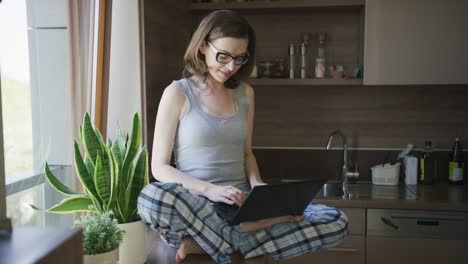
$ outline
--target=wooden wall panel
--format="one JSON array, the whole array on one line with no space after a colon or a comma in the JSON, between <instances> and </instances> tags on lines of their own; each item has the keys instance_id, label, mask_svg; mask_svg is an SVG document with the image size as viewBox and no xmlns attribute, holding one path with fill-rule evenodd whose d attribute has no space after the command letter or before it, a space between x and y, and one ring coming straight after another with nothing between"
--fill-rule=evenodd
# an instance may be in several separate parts
<instances>
[{"instance_id":1,"label":"wooden wall panel","mask_svg":"<svg viewBox=\"0 0 468 264\"><path fill-rule=\"evenodd\" d=\"M256 97L256 109L254 135L254 145L258 147L307 147L324 149L330 132L340 127L348 137L350 147L362 149L372 148L383 149L402 149L410 142L421 148L425 140L432 140L436 149L449 149L456 135L468 141L468 85L357 86L264 86L254 86ZM190 1L153 1L144 0L145 47L145 54L148 127L148 145L151 152L155 118L160 97L164 88L174 79L179 79L182 71L182 57L193 29L204 14L198 13L194 14L190 13ZM340 53L341 62L335 55L336 63L345 63L345 67L362 63L362 41L354 39L362 35L362 9L345 9L328 13L326 9L311 11L315 14L288 11L264 13L260 16L248 12L244 14L257 30L259 42L258 60L269 59L278 56L286 56L287 46L291 41L300 42L300 33L326 31L332 32L327 48ZM308 21L298 25L294 31L282 30L281 23L287 23L289 27L301 21ZM339 155L332 155L331 159L333 164L323 163L323 171L339 162ZM372 165L375 152L371 152L363 163L363 168ZM273 25L262 22L262 17L268 16L268 21L283 21ZM296 165L298 172L310 169ZM319 152L318 157L329 156ZM333 146L340 146L338 140ZM265 149L262 153L271 152Z\"/></svg>"},{"instance_id":2,"label":"wooden wall panel","mask_svg":"<svg viewBox=\"0 0 468 264\"><path fill-rule=\"evenodd\" d=\"M343 161L343 149L326 150L312 149L262 149L256 148L254 151L262 178L266 181L271 182L275 182L285 179L301 179L324 178L331 180L336 180L340 179ZM387 163L397 158L400 150L360 150L352 149L348 151L348 163L349 171L358 172L360 181L371 181L371 167L383 163L388 153L390 153ZM448 182L448 169L449 151L435 151L433 154L437 162L437 169L435 178L437 182ZM400 182L404 182L404 175L403 166L401 166L400 175ZM423 154L419 151L412 151L411 154L418 157ZM464 159L466 165L468 161L468 152L465 152ZM467 179L468 172L465 170L465 179ZM468 184L466 180L464 184Z\"/></svg>"},{"instance_id":3,"label":"wooden wall panel","mask_svg":"<svg viewBox=\"0 0 468 264\"><path fill-rule=\"evenodd\" d=\"M459 136L463 139L468 139L468 85L442 85L440 86L320 86L300 87L264 86L254 87L256 95L256 108L254 136L254 145L259 146L294 147L315 147L324 148L330 132L338 128L342 129L349 139L349 146L357 148L402 148L409 143L414 143L419 147L423 147L424 140L432 140L435 148L440 149L447 149L451 147L454 137Z\"/></svg>"},{"instance_id":4,"label":"wooden wall panel","mask_svg":"<svg viewBox=\"0 0 468 264\"><path fill-rule=\"evenodd\" d=\"M142 12L142 17L144 25L144 40L145 56L144 60L146 81L145 79L146 93L147 127L148 146L151 159L155 120L160 98L165 87L167 87L173 80L180 79L183 67L183 56L189 41L191 32L191 27L190 0L179 1L163 0L154 1L150 0L143 0L144 4Z\"/></svg>"}]
</instances>

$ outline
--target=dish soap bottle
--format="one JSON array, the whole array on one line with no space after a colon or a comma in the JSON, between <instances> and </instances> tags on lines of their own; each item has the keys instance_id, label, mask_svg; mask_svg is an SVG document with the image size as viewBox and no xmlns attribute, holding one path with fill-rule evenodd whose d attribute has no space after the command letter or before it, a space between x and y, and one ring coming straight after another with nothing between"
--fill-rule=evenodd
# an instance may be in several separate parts
<instances>
[{"instance_id":1,"label":"dish soap bottle","mask_svg":"<svg viewBox=\"0 0 468 264\"><path fill-rule=\"evenodd\" d=\"M464 162L462 146L459 138L457 136L454 143L452 148L452 152L450 153L449 162L449 176L448 178L449 182L455 184L459 184L463 183L464 171Z\"/></svg>"},{"instance_id":2,"label":"dish soap bottle","mask_svg":"<svg viewBox=\"0 0 468 264\"><path fill-rule=\"evenodd\" d=\"M420 183L425 184L432 184L436 175L436 161L433 156L432 143L431 141L425 141L425 147L423 151L423 155L420 160L420 167L421 171L420 176Z\"/></svg>"}]
</instances>

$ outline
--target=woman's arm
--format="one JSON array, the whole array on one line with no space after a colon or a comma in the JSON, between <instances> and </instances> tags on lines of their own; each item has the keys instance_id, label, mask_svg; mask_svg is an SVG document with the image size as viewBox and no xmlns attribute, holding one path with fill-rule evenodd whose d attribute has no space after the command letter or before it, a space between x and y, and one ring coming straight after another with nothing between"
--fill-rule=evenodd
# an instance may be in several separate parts
<instances>
[{"instance_id":1,"label":"woman's arm","mask_svg":"<svg viewBox=\"0 0 468 264\"><path fill-rule=\"evenodd\" d=\"M206 193L209 187L209 183L196 179L185 174L170 165L170 161L177 127L183 108L186 99L177 83L173 81L164 91L159 104L155 125L154 134L151 165L153 177L160 182L178 182L195 194L201 194Z\"/></svg>"},{"instance_id":2,"label":"woman's arm","mask_svg":"<svg viewBox=\"0 0 468 264\"><path fill-rule=\"evenodd\" d=\"M185 188L198 195L202 195L215 202L223 202L229 204L236 204L240 205L244 199L244 193L236 188L231 186L218 186L192 177L171 166L170 162L176 131L186 98L177 83L174 82L166 88L161 98L158 109L155 126L153 144L151 165L153 177L160 182L174 182L181 183Z\"/></svg>"},{"instance_id":3,"label":"woman's arm","mask_svg":"<svg viewBox=\"0 0 468 264\"><path fill-rule=\"evenodd\" d=\"M263 180L261 179L256 159L253 153L252 148L253 127L254 121L254 92L253 88L249 85L245 83L246 91L245 90L249 103L249 107L247 115L247 120L248 132L247 137L245 143L244 151L245 173L249 180L251 187L264 184Z\"/></svg>"}]
</instances>

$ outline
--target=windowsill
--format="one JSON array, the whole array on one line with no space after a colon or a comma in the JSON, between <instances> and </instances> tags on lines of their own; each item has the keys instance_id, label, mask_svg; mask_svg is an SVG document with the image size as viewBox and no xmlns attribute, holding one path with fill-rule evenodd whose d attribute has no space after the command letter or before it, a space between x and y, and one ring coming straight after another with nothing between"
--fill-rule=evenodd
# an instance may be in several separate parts
<instances>
[{"instance_id":1,"label":"windowsill","mask_svg":"<svg viewBox=\"0 0 468 264\"><path fill-rule=\"evenodd\" d=\"M44 172L31 175L25 174L15 178L11 179L6 178L6 196L12 195L21 191L29 189L44 183L46 181ZM55 172L59 173L62 170L67 167L71 167L68 165L54 165L50 166L50 170L54 173Z\"/></svg>"}]
</instances>

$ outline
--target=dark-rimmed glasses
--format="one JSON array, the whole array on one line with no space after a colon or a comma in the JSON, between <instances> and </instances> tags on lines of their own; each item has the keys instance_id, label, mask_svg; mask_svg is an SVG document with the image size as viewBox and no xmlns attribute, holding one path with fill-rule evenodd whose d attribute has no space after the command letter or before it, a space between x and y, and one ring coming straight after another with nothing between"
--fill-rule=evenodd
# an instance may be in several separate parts
<instances>
[{"instance_id":1,"label":"dark-rimmed glasses","mask_svg":"<svg viewBox=\"0 0 468 264\"><path fill-rule=\"evenodd\" d=\"M248 51L245 52L244 55L237 56L233 56L230 54L219 50L215 47L209 42L207 42L210 47L216 52L216 61L223 64L227 64L233 60L235 65L242 65L246 63L248 61L249 57Z\"/></svg>"}]
</instances>

